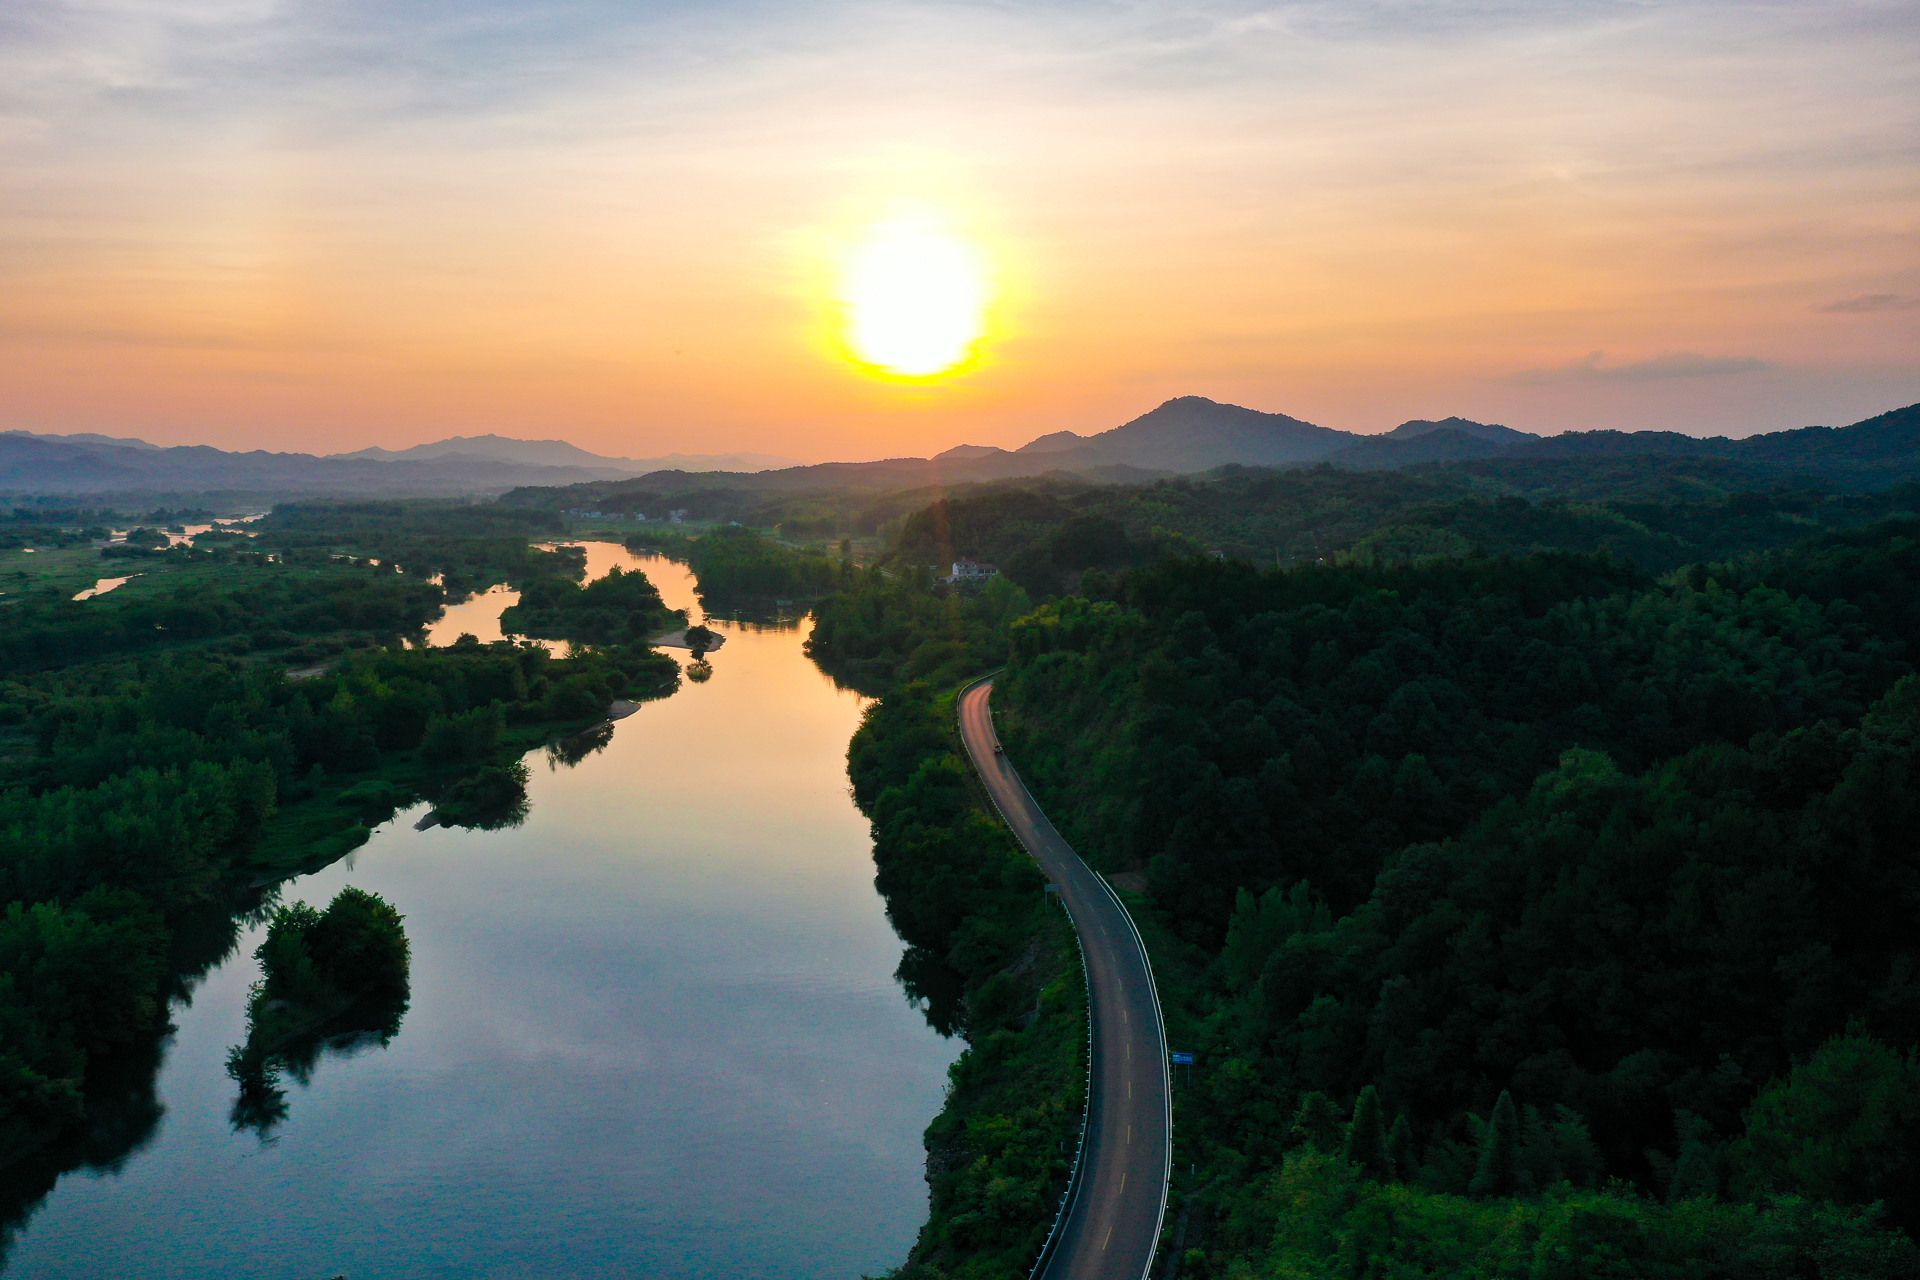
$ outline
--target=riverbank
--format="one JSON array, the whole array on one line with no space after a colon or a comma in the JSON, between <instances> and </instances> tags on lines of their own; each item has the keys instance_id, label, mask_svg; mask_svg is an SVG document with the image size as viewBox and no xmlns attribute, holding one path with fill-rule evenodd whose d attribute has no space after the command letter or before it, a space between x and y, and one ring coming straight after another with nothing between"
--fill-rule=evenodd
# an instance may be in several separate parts
<instances>
[{"instance_id":1,"label":"riverbank","mask_svg":"<svg viewBox=\"0 0 1920 1280\"><path fill-rule=\"evenodd\" d=\"M656 646L684 649L692 648L686 637L687 627L676 630L665 632L652 638L651 643ZM709 638L703 645L704 652L716 652L726 644L725 633L709 630Z\"/></svg>"},{"instance_id":2,"label":"riverbank","mask_svg":"<svg viewBox=\"0 0 1920 1280\"><path fill-rule=\"evenodd\" d=\"M423 809L401 809L348 857L278 888L283 898L325 902L347 884L379 894L404 914L413 954L412 1004L391 1044L324 1051L309 1079L287 1087L290 1111L270 1147L230 1128L225 1052L242 1041L258 931L249 918L221 937L188 1002L175 1003L159 1074L129 1092L89 1154L98 1175L63 1179L13 1244L5 1280L52 1280L81 1272L166 1280L211 1274L265 1280L294 1265L304 1274L509 1275L536 1280L613 1280L640 1273L676 1280L838 1280L882 1271L904 1255L926 1214L922 1129L939 1107L955 1051L905 1002L891 976L902 952L875 892L866 823L846 797L842 753L864 704L823 680L801 652L804 631L736 628L713 680L646 703L573 752L534 751L523 825L492 830L416 829ZM672 565L645 563L677 608L693 587Z\"/></svg>"},{"instance_id":3,"label":"riverbank","mask_svg":"<svg viewBox=\"0 0 1920 1280\"><path fill-rule=\"evenodd\" d=\"M872 820L878 884L895 927L910 946L898 976L937 1028L963 1035L969 1046L954 1067L945 1105L926 1130L929 1216L905 1264L894 1274L904 1280L934 1280L949 1275L1025 1275L1041 1251L1069 1176L1085 1097L1086 991L1072 926L1045 891L1045 878L992 811L964 758L954 720L954 694L912 684L895 690L871 709L848 750L855 800Z\"/></svg>"},{"instance_id":4,"label":"riverbank","mask_svg":"<svg viewBox=\"0 0 1920 1280\"><path fill-rule=\"evenodd\" d=\"M643 702L670 695L678 685L678 664L664 654L632 656L623 670L626 696L582 714L541 715L548 703L510 707L503 715L496 740L456 761L428 759L426 745L380 753L368 769L308 778L280 797L277 809L242 865L255 886L316 871L364 844L374 828L391 819L397 811L437 796L449 785L488 766L505 766L527 754L631 713ZM554 659L540 650L543 662L565 681L568 659ZM530 652L500 646L502 652Z\"/></svg>"}]
</instances>

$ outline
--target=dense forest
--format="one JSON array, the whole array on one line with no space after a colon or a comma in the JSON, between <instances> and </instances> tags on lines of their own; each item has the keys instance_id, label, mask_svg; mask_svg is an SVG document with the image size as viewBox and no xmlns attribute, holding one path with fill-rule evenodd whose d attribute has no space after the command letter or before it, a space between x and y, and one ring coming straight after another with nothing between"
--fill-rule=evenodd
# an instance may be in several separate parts
<instances>
[{"instance_id":1,"label":"dense forest","mask_svg":"<svg viewBox=\"0 0 1920 1280\"><path fill-rule=\"evenodd\" d=\"M1096 486L1051 482L1016 484L941 500L907 518L886 560L895 565L939 565L961 556L989 561L1035 596L1077 592L1082 574L1146 565L1167 556L1206 550L1268 566L1334 561L1400 565L1472 552L1517 554L1542 549L1606 552L1654 573L1746 552L1786 548L1822 531L1850 529L1920 510L1920 486L1841 496L1795 491L1575 500L1477 489L1452 473L1350 472L1323 466L1287 472L1227 467L1209 477L1166 480L1143 486Z\"/></svg>"},{"instance_id":2,"label":"dense forest","mask_svg":"<svg viewBox=\"0 0 1920 1280\"><path fill-rule=\"evenodd\" d=\"M1547 504L1462 499L1483 526L1470 544L1406 555L1339 554L1283 570L1144 544L1122 521L1047 507L1058 495L1004 495L913 516L906 527L988 556L1043 546L1060 576L944 591L913 565L933 559L905 541L889 568L858 572L818 608L812 653L831 672L883 697L849 757L857 793L875 816L881 889L913 950L903 977L957 991L959 1029L1016 968L999 949L966 946L973 915L1007 911L976 888L1002 857L952 804L921 800L911 843L899 837L909 781L959 767L941 692L1004 663L994 702L1009 753L1075 847L1137 893L1174 1039L1200 1056L1177 1101L1176 1266L1181 1275L1909 1275L1917 1271L1920 1001L1909 924L1920 904L1919 677L1920 520L1866 521L1912 503L1896 492L1852 500L1767 494L1639 510L1639 527L1736 559L1649 570ZM1017 1274L1006 1251L960 1256L927 1248L950 1220L978 1213L936 1171L1005 1158L984 1136L955 1154L940 1143L1042 1102L1041 1094L978 1099L957 1092L931 1144L935 1219L902 1276Z\"/></svg>"},{"instance_id":3,"label":"dense forest","mask_svg":"<svg viewBox=\"0 0 1920 1280\"><path fill-rule=\"evenodd\" d=\"M531 544L537 539L564 536L565 524L556 513L494 503L472 504L421 501L281 503L254 525L260 550L277 554L284 562L299 563L345 554L372 561L422 579L435 576L450 593L464 594L498 582L522 583L555 574L549 553Z\"/></svg>"},{"instance_id":4,"label":"dense forest","mask_svg":"<svg viewBox=\"0 0 1920 1280\"><path fill-rule=\"evenodd\" d=\"M727 524L695 537L668 529L639 531L627 536L626 545L635 551L655 551L683 561L695 571L702 598L777 597L813 597L830 590L840 579L843 567L817 551L787 547L748 527Z\"/></svg>"},{"instance_id":5,"label":"dense forest","mask_svg":"<svg viewBox=\"0 0 1920 1280\"><path fill-rule=\"evenodd\" d=\"M1913 637L1914 525L1858 539L1657 584L1631 582L1610 562L1563 557L1447 562L1390 575L1354 568L1260 574L1208 561L1164 565L1129 578L1117 600L1058 602L1016 625L1000 709L1010 750L1060 823L1112 870L1140 867L1184 981L1186 1031L1213 1065L1186 1108L1184 1142L1248 1174L1281 1165L1303 1097L1320 1092L1347 1107L1368 1087L1411 1128L1404 1154L1420 1187L1462 1195L1472 1190L1485 1137L1476 1127L1502 1095L1593 1137L1576 1182L1615 1177L1672 1200L1784 1192L1885 1205L1899 1226L1920 1227L1909 1133L1901 1125L1839 1134L1805 1106L1763 1105L1827 1053L1879 1065L1895 1111L1920 1108L1902 1058L1920 1039L1909 920L1920 905L1914 740L1920 729L1920 687L1901 658ZM1826 1146L1820 1160L1768 1157Z\"/></svg>"},{"instance_id":6,"label":"dense forest","mask_svg":"<svg viewBox=\"0 0 1920 1280\"><path fill-rule=\"evenodd\" d=\"M615 566L607 574L584 585L558 574L532 579L522 587L519 602L501 613L501 628L512 633L544 638L569 639L586 643L647 642L656 632L685 618L666 608L658 592L644 573Z\"/></svg>"},{"instance_id":7,"label":"dense forest","mask_svg":"<svg viewBox=\"0 0 1920 1280\"><path fill-rule=\"evenodd\" d=\"M303 507L268 519L260 536L183 542L144 561L135 586L81 601L53 575L0 600L0 900L0 1150L7 1215L23 1211L66 1167L116 1159L154 1123L151 1081L169 1002L229 952L242 919L274 908L274 882L339 858L400 809L426 800L434 822L480 827L515 823L525 811L525 752L601 719L612 699L659 697L677 686L679 665L646 645L646 632L667 615L643 574L570 590L589 607L560 607L556 635L581 642L561 658L536 644L459 642L434 649L412 644L449 595L441 575L463 566L474 586L522 572L535 582L579 576L582 557L530 547L537 530L519 517L422 514L418 504L360 504L329 520ZM252 1033L235 1054L236 1122L267 1132L284 1108L275 1079L305 1073L338 1034L391 1034L405 1005L404 938L392 907L348 894L322 912L282 907L271 932ZM558 762L577 758L565 740L552 748ZM62 555L99 555L87 542Z\"/></svg>"}]
</instances>

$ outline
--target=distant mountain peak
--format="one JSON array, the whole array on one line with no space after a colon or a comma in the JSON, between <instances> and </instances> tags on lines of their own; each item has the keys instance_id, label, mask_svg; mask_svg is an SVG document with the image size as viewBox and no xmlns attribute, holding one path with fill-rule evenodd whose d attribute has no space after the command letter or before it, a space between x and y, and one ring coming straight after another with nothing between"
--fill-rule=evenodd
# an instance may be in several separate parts
<instances>
[{"instance_id":1,"label":"distant mountain peak","mask_svg":"<svg viewBox=\"0 0 1920 1280\"><path fill-rule=\"evenodd\" d=\"M1410 439L1440 430L1453 430L1474 438L1502 444L1516 444L1541 438L1536 435L1497 424L1482 423L1456 416L1452 416L1439 420L1411 420L1401 423L1381 438L1400 440Z\"/></svg>"},{"instance_id":2,"label":"distant mountain peak","mask_svg":"<svg viewBox=\"0 0 1920 1280\"><path fill-rule=\"evenodd\" d=\"M598 455L560 439L527 440L491 434L475 436L457 436L400 450L373 447L332 457L381 461L429 461L456 456L475 457L535 466L579 466L623 470L635 475L677 464L688 470L720 470L755 471L799 464L793 459L750 453L732 453L717 455L688 455L676 453L657 458L643 459Z\"/></svg>"},{"instance_id":3,"label":"distant mountain peak","mask_svg":"<svg viewBox=\"0 0 1920 1280\"><path fill-rule=\"evenodd\" d=\"M1084 446L1088 439L1070 430L1060 430L1039 437L1015 451L1023 454L1059 452Z\"/></svg>"},{"instance_id":4,"label":"distant mountain peak","mask_svg":"<svg viewBox=\"0 0 1920 1280\"><path fill-rule=\"evenodd\" d=\"M0 434L27 436L41 440L67 444L98 445L113 446L151 451L157 451L160 447L141 439L113 437L98 433L84 432L65 434L37 433L20 430L11 430Z\"/></svg>"},{"instance_id":5,"label":"distant mountain peak","mask_svg":"<svg viewBox=\"0 0 1920 1280\"><path fill-rule=\"evenodd\" d=\"M961 444L934 455L934 460L972 459L992 456L1009 452L998 447Z\"/></svg>"},{"instance_id":6,"label":"distant mountain peak","mask_svg":"<svg viewBox=\"0 0 1920 1280\"><path fill-rule=\"evenodd\" d=\"M1287 416L1219 402L1203 396L1189 395L1170 398L1155 408L1115 428L1086 437L1065 429L1041 436L1014 452L1024 455L1059 455L1059 466L1082 469L1093 466L1128 466L1150 471L1194 472L1229 463L1252 465L1282 465L1316 460L1354 437Z\"/></svg>"}]
</instances>

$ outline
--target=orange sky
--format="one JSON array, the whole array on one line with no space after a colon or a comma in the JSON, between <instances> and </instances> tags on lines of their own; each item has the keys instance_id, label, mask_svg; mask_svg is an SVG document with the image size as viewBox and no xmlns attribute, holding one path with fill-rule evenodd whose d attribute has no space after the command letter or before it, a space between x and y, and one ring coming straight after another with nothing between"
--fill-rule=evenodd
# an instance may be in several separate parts
<instances>
[{"instance_id":1,"label":"orange sky","mask_svg":"<svg viewBox=\"0 0 1920 1280\"><path fill-rule=\"evenodd\" d=\"M1920 284L1913 139L1920 136L1916 10L1905 4L1331 4L708 4L312 3L277 0L15 0L0 38L0 429L110 432L172 443L327 452L493 431L632 456L748 449L810 459L901 455L1111 426L1173 395L1201 394L1362 432L1455 412L1539 432L1605 426L1732 434L1849 420L1920 399ZM990 329L968 371L922 385L888 383L846 361L835 336L834 265L867 227L905 206L938 210L990 267Z\"/></svg>"}]
</instances>

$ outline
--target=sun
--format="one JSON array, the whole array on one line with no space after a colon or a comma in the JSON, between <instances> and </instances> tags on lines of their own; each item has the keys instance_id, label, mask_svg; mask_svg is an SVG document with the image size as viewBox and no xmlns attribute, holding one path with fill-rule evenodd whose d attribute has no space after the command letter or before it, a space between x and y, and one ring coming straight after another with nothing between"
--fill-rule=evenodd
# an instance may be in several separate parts
<instances>
[{"instance_id":1,"label":"sun","mask_svg":"<svg viewBox=\"0 0 1920 1280\"><path fill-rule=\"evenodd\" d=\"M922 215L871 225L845 260L839 296L845 313L845 343L854 361L884 375L915 380L937 377L970 362L984 333L987 297L985 272L979 251L936 218Z\"/></svg>"}]
</instances>

